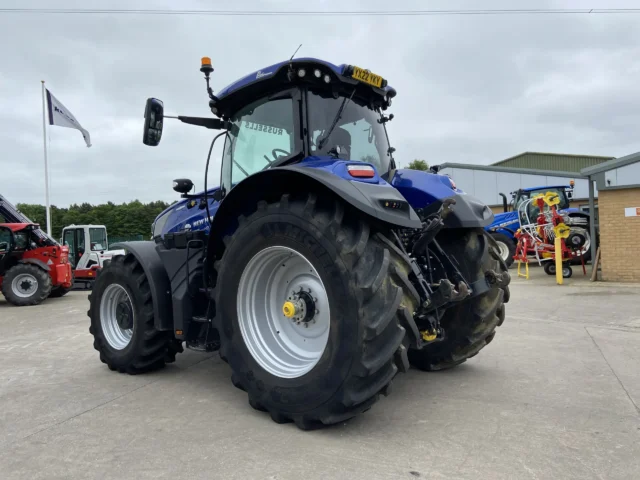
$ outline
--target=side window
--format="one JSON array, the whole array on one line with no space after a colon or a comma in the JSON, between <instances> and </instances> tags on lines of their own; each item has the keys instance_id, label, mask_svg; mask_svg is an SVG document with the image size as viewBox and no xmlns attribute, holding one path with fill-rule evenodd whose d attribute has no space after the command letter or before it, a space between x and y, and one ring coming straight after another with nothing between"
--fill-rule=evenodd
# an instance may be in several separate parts
<instances>
[{"instance_id":1,"label":"side window","mask_svg":"<svg viewBox=\"0 0 640 480\"><path fill-rule=\"evenodd\" d=\"M107 247L106 230L102 228L89 228L90 240L91 251L98 251L105 250Z\"/></svg>"},{"instance_id":2,"label":"side window","mask_svg":"<svg viewBox=\"0 0 640 480\"><path fill-rule=\"evenodd\" d=\"M521 194L515 199L514 210L516 210L517 211L521 203L529 198L527 194Z\"/></svg>"},{"instance_id":3,"label":"side window","mask_svg":"<svg viewBox=\"0 0 640 480\"><path fill-rule=\"evenodd\" d=\"M7 253L10 247L11 243L11 232L8 228L4 227L0 227L0 258Z\"/></svg>"},{"instance_id":4,"label":"side window","mask_svg":"<svg viewBox=\"0 0 640 480\"><path fill-rule=\"evenodd\" d=\"M27 249L28 243L29 238L27 233L25 232L19 232L15 233L15 249L18 250L23 250Z\"/></svg>"},{"instance_id":5,"label":"side window","mask_svg":"<svg viewBox=\"0 0 640 480\"><path fill-rule=\"evenodd\" d=\"M293 98L279 98L274 100L262 99L244 108L235 114L231 119L235 127L230 133L231 141L226 142L223 162L227 163L232 162L231 171L231 183L234 184L253 174L266 168L279 157L284 157L296 152L295 132L294 103Z\"/></svg>"}]
</instances>

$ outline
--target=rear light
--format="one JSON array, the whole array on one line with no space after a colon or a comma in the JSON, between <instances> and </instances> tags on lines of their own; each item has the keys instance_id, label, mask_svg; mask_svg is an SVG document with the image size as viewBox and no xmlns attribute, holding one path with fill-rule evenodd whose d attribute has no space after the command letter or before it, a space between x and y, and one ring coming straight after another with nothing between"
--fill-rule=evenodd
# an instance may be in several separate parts
<instances>
[{"instance_id":1,"label":"rear light","mask_svg":"<svg viewBox=\"0 0 640 480\"><path fill-rule=\"evenodd\" d=\"M456 184L452 178L450 178L451 187L455 190L457 188L456 185Z\"/></svg>"},{"instance_id":2,"label":"rear light","mask_svg":"<svg viewBox=\"0 0 640 480\"><path fill-rule=\"evenodd\" d=\"M347 165L347 169L350 175L357 178L373 178L375 175L375 171L372 166L366 165Z\"/></svg>"}]
</instances>

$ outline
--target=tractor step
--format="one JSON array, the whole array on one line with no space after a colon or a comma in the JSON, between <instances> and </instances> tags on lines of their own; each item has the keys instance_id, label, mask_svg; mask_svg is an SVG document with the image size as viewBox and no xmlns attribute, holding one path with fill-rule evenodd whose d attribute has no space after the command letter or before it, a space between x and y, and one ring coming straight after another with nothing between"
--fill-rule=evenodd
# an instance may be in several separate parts
<instances>
[{"instance_id":1,"label":"tractor step","mask_svg":"<svg viewBox=\"0 0 640 480\"><path fill-rule=\"evenodd\" d=\"M193 322L202 323L209 323L209 319L205 316L193 316L192 319Z\"/></svg>"}]
</instances>

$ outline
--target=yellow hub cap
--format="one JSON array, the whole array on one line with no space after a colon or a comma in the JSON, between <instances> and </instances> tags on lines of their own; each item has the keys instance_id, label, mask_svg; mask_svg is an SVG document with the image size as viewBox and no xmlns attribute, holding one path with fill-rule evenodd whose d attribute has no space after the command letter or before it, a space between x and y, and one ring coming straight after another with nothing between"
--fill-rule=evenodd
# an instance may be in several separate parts
<instances>
[{"instance_id":1,"label":"yellow hub cap","mask_svg":"<svg viewBox=\"0 0 640 480\"><path fill-rule=\"evenodd\" d=\"M286 301L283 305L282 309L283 313L287 318L291 318L295 315L296 311L295 305L291 302L290 301Z\"/></svg>"}]
</instances>

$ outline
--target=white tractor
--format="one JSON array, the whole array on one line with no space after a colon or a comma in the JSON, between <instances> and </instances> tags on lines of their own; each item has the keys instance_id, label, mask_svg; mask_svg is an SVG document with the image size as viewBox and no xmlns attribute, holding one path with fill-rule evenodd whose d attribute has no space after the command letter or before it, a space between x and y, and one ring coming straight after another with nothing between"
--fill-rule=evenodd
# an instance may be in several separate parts
<instances>
[{"instance_id":1,"label":"white tractor","mask_svg":"<svg viewBox=\"0 0 640 480\"><path fill-rule=\"evenodd\" d=\"M125 254L125 250L108 250L107 231L105 225L70 225L63 228L62 235L61 244L69 247L69 260L73 268L74 282L82 284L87 288L90 288L95 280L99 269L103 268L105 261L111 260L112 256Z\"/></svg>"}]
</instances>

